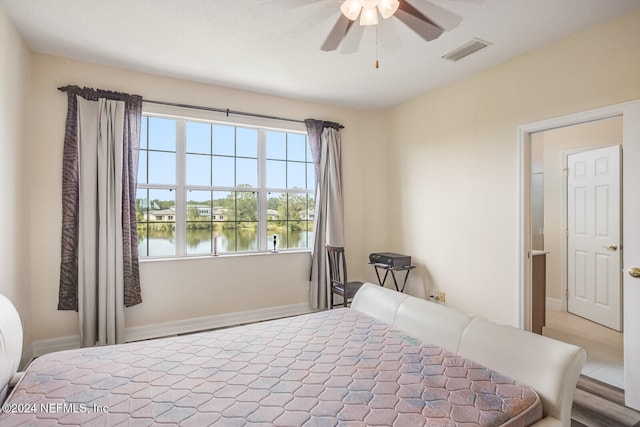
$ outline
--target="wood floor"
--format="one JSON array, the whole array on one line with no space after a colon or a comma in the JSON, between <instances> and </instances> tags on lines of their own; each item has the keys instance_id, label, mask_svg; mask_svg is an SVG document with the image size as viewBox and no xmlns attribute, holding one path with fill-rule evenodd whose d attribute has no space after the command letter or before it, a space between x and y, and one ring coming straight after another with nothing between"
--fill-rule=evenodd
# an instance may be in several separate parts
<instances>
[{"instance_id":1,"label":"wood floor","mask_svg":"<svg viewBox=\"0 0 640 427\"><path fill-rule=\"evenodd\" d=\"M577 387L575 392L572 410L572 427L640 427L640 412L624 406L624 391L618 388L595 379L583 375L579 378Z\"/></svg>"}]
</instances>

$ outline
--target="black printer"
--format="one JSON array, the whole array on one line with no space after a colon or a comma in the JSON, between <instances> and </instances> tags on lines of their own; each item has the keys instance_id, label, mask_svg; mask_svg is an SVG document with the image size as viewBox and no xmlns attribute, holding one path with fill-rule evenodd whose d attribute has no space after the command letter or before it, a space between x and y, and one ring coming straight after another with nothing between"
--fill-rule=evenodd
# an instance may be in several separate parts
<instances>
[{"instance_id":1,"label":"black printer","mask_svg":"<svg viewBox=\"0 0 640 427\"><path fill-rule=\"evenodd\" d=\"M411 256L404 255L395 253L385 252L380 252L378 253L371 253L369 256L369 262L372 264L376 264L383 265L389 268L393 268L406 267L411 265Z\"/></svg>"}]
</instances>

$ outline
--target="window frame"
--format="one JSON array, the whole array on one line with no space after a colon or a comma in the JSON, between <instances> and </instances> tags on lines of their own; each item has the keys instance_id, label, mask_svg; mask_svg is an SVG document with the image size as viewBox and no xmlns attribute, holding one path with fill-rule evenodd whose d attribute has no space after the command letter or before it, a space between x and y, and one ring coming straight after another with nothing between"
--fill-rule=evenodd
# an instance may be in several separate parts
<instances>
[{"instance_id":1,"label":"window frame","mask_svg":"<svg viewBox=\"0 0 640 427\"><path fill-rule=\"evenodd\" d=\"M211 112L145 103L143 107L142 116L176 120L175 184L136 183L136 193L140 190L154 190L166 190L173 191L175 195L175 245L176 253L171 255L140 255L140 260L196 258L201 257L212 257L216 255L212 252L189 254L187 246L187 195L189 191L233 192L247 191L247 187L231 186L215 186L212 181L211 186L187 185L187 138L186 125L190 121L258 130L257 175L257 186L252 188L257 195L257 250L231 251L216 254L220 256L239 256L273 252L273 249L267 226L269 221L268 208L268 196L272 193L306 194L307 202L314 201L314 214L317 182L312 182L313 188L309 189L279 188L266 187L267 179L266 134L270 131L304 135L306 144L310 144L304 123L287 123L284 127L280 121L260 118L244 117L240 120ZM310 252L313 244L313 234L312 230L306 247L282 248L282 242L278 241L277 252ZM309 176L308 168L305 174L307 186L309 186L308 179L315 180L315 176ZM306 219L307 230L313 227L314 220ZM303 164L314 164L308 153ZM140 149L140 156L150 148L147 144L145 149ZM288 234L289 219L285 219ZM234 160L245 156L233 155ZM148 178L149 164L146 160L147 174ZM147 139L150 132L147 127ZM287 167L290 160L286 159Z\"/></svg>"}]
</instances>

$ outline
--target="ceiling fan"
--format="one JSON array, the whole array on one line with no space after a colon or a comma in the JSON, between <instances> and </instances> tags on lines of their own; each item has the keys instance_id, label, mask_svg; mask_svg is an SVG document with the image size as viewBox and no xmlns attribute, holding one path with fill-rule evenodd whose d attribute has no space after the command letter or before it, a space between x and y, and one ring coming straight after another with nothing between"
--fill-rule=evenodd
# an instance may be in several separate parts
<instances>
[{"instance_id":1,"label":"ceiling fan","mask_svg":"<svg viewBox=\"0 0 640 427\"><path fill-rule=\"evenodd\" d=\"M378 25L378 13L385 19L392 17L396 17L422 38L427 41L435 40L447 30L454 28L461 22L462 18L458 15L439 7L425 0L376 0L345 0L340 7L342 12L322 45L321 50L329 52L337 49L345 38L359 17L359 25ZM426 9L438 16L437 20L412 5L413 2L422 3L419 9Z\"/></svg>"}]
</instances>

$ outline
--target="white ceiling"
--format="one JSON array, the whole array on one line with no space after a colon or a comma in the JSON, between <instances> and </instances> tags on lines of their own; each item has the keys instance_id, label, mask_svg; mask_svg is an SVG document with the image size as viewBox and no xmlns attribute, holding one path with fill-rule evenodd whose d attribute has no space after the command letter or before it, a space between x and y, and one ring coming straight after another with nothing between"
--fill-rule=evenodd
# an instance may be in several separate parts
<instances>
[{"instance_id":1,"label":"white ceiling","mask_svg":"<svg viewBox=\"0 0 640 427\"><path fill-rule=\"evenodd\" d=\"M380 23L378 31L380 68L376 70L376 32L372 27L350 32L345 44L347 49L357 41L357 33L362 35L357 51L349 54L340 51L324 52L319 49L339 15L341 0L0 0L3 7L32 50L53 55L230 87L360 109L376 109L391 106L442 85L457 80L640 6L639 0L408 0L413 5L427 14L433 13L429 2L461 16L462 22L433 42L426 42L393 17ZM474 38L479 38L493 45L455 63L444 60L440 56Z\"/></svg>"}]
</instances>

